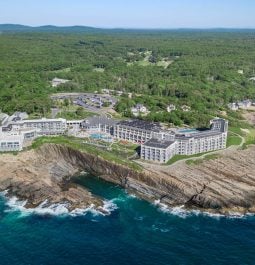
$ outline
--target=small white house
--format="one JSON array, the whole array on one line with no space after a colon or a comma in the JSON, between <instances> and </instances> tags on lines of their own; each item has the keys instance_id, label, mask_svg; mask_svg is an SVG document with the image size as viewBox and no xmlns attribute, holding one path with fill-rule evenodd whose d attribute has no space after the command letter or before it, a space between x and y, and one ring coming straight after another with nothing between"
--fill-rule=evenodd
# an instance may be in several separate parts
<instances>
[{"instance_id":1,"label":"small white house","mask_svg":"<svg viewBox=\"0 0 255 265\"><path fill-rule=\"evenodd\" d=\"M240 74L243 75L244 74L244 70L241 70L241 69L237 71L239 75Z\"/></svg>"},{"instance_id":2,"label":"small white house","mask_svg":"<svg viewBox=\"0 0 255 265\"><path fill-rule=\"evenodd\" d=\"M28 119L29 117L29 115L25 112L15 112L13 115L20 118L22 120Z\"/></svg>"},{"instance_id":3,"label":"small white house","mask_svg":"<svg viewBox=\"0 0 255 265\"><path fill-rule=\"evenodd\" d=\"M119 96L123 95L124 92L122 91L118 90L117 89L116 94Z\"/></svg>"},{"instance_id":4,"label":"small white house","mask_svg":"<svg viewBox=\"0 0 255 265\"><path fill-rule=\"evenodd\" d=\"M248 100L245 100L237 102L233 102L228 104L228 108L234 111L237 111L239 109L246 109L250 108L253 104L253 103L250 99L246 99Z\"/></svg>"},{"instance_id":5,"label":"small white house","mask_svg":"<svg viewBox=\"0 0 255 265\"><path fill-rule=\"evenodd\" d=\"M102 93L106 94L110 94L110 90L108 89L102 89Z\"/></svg>"},{"instance_id":6,"label":"small white house","mask_svg":"<svg viewBox=\"0 0 255 265\"><path fill-rule=\"evenodd\" d=\"M167 106L167 112L169 112L169 113L175 110L176 110L176 106L173 104L171 104Z\"/></svg>"},{"instance_id":7,"label":"small white house","mask_svg":"<svg viewBox=\"0 0 255 265\"><path fill-rule=\"evenodd\" d=\"M237 111L239 108L238 104L233 102L228 104L228 108L233 111Z\"/></svg>"},{"instance_id":8,"label":"small white house","mask_svg":"<svg viewBox=\"0 0 255 265\"><path fill-rule=\"evenodd\" d=\"M252 101L248 99L246 100L244 100L237 103L239 108L243 109L247 109L251 107L252 103Z\"/></svg>"},{"instance_id":9,"label":"small white house","mask_svg":"<svg viewBox=\"0 0 255 265\"><path fill-rule=\"evenodd\" d=\"M51 81L52 87L56 87L62 84L64 84L68 82L70 82L70 80L63 79L57 78L55 78Z\"/></svg>"},{"instance_id":10,"label":"small white house","mask_svg":"<svg viewBox=\"0 0 255 265\"><path fill-rule=\"evenodd\" d=\"M182 105L181 108L183 112L189 112L191 109L191 107L186 105Z\"/></svg>"},{"instance_id":11,"label":"small white house","mask_svg":"<svg viewBox=\"0 0 255 265\"><path fill-rule=\"evenodd\" d=\"M146 113L148 111L146 107L145 106L141 104L137 104L136 107L137 108L139 112Z\"/></svg>"},{"instance_id":12,"label":"small white house","mask_svg":"<svg viewBox=\"0 0 255 265\"><path fill-rule=\"evenodd\" d=\"M136 117L140 115L138 114L144 114L148 112L148 110L145 106L141 104L137 104L135 107L131 108L131 110L132 114Z\"/></svg>"}]
</instances>

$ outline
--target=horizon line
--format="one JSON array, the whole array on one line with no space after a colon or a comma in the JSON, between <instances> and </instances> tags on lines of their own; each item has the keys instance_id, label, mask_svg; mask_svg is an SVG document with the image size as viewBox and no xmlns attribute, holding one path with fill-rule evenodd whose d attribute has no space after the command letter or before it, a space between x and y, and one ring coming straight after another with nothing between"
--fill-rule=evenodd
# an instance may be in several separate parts
<instances>
[{"instance_id":1,"label":"horizon line","mask_svg":"<svg viewBox=\"0 0 255 265\"><path fill-rule=\"evenodd\" d=\"M253 27L248 27L250 26L244 27L238 27L233 26L229 27L223 26L201 27L191 27L187 26L179 27L111 27L97 26L83 25L81 24L65 25L48 24L34 25L24 24L14 23L0 23L0 26L4 25L23 26L32 28L49 27L57 27L61 28L68 27L86 27L95 29L99 29L120 30L169 30L183 30L187 29L188 30L215 30L219 29L234 30L255 30L255 26Z\"/></svg>"}]
</instances>

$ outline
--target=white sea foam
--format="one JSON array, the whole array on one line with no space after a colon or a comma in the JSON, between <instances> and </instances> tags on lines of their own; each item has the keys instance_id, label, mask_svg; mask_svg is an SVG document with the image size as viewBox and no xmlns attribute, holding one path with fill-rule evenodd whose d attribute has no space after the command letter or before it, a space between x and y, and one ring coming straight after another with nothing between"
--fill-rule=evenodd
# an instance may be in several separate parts
<instances>
[{"instance_id":1,"label":"white sea foam","mask_svg":"<svg viewBox=\"0 0 255 265\"><path fill-rule=\"evenodd\" d=\"M74 217L79 216L85 215L88 213L92 214L94 216L106 216L112 214L110 213L114 211L119 208L117 206L113 201L114 200L107 200L102 203L104 203L103 206L99 206L97 209L94 204L92 204L88 207L83 209L78 208L70 212L70 215Z\"/></svg>"},{"instance_id":2,"label":"white sea foam","mask_svg":"<svg viewBox=\"0 0 255 265\"><path fill-rule=\"evenodd\" d=\"M8 190L7 190L0 192L0 197L4 197L8 194Z\"/></svg>"},{"instance_id":3,"label":"white sea foam","mask_svg":"<svg viewBox=\"0 0 255 265\"><path fill-rule=\"evenodd\" d=\"M129 193L127 192L129 191L125 191L126 195L127 198L130 199L138 199L139 201L139 196L138 198L135 194Z\"/></svg>"},{"instance_id":4,"label":"white sea foam","mask_svg":"<svg viewBox=\"0 0 255 265\"><path fill-rule=\"evenodd\" d=\"M114 202L115 199L111 200L108 200L104 201L104 203L103 207L100 208L106 213L106 215L112 214L110 213L118 209L118 207Z\"/></svg>"},{"instance_id":5,"label":"white sea foam","mask_svg":"<svg viewBox=\"0 0 255 265\"><path fill-rule=\"evenodd\" d=\"M70 204L66 202L51 204L46 200L38 206L34 208L26 208L27 201L20 201L16 196L10 197L6 197L8 191L0 192L0 196L4 197L6 201L5 203L7 207L6 212L20 212L20 217L28 216L32 214L41 215L64 216L70 215L71 216L81 216L90 213L94 216L100 215L104 216L109 215L118 208L116 204L111 200L105 201L102 207L96 208L94 204L92 204L88 207L83 209L78 208L70 212L69 210Z\"/></svg>"},{"instance_id":6,"label":"white sea foam","mask_svg":"<svg viewBox=\"0 0 255 265\"><path fill-rule=\"evenodd\" d=\"M98 214L98 212L95 208L95 205L93 204L92 203L89 207L81 209L82 208L77 208L70 212L70 215L74 217L78 216L82 216L87 214L89 212L96 215Z\"/></svg>"},{"instance_id":7,"label":"white sea foam","mask_svg":"<svg viewBox=\"0 0 255 265\"><path fill-rule=\"evenodd\" d=\"M183 205L176 207L169 207L166 205L160 202L160 200L156 200L155 202L154 200L154 205L160 209L160 211L176 216L177 216L184 219L188 217L196 216L203 215L201 216L206 216L217 219L224 218L236 219L237 218L245 218L249 216L254 216L254 214L242 214L234 212L229 212L228 215L224 215L219 213L212 213L204 211L196 210L189 210L185 209L185 206Z\"/></svg>"},{"instance_id":8,"label":"white sea foam","mask_svg":"<svg viewBox=\"0 0 255 265\"><path fill-rule=\"evenodd\" d=\"M111 200L111 202L126 202L128 200L139 199L135 196L137 195L131 194L130 194L127 192L126 191L124 195L120 195L117 197Z\"/></svg>"},{"instance_id":9,"label":"white sea foam","mask_svg":"<svg viewBox=\"0 0 255 265\"><path fill-rule=\"evenodd\" d=\"M16 198L16 197L12 197L7 199L6 204L8 208L4 211L9 212L17 212L17 211L21 213L21 216L27 216L32 214L41 215L50 215L57 216L66 215L69 213L68 208L69 204L67 203L63 203L49 204L47 200L46 200L38 206L34 208L26 208L25 206L27 202L28 201L21 201Z\"/></svg>"}]
</instances>

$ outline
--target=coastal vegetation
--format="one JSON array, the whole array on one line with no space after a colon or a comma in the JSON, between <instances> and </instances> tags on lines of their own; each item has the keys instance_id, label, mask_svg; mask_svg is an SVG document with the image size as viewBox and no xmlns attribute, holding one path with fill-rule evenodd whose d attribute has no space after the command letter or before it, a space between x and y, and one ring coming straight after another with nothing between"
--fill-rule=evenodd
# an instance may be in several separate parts
<instances>
[{"instance_id":1,"label":"coastal vegetation","mask_svg":"<svg viewBox=\"0 0 255 265\"><path fill-rule=\"evenodd\" d=\"M68 108L60 109L56 116L58 118L63 118L68 120L83 119L93 116L97 115L96 113L84 110L84 108L75 106L71 107L73 108Z\"/></svg>"},{"instance_id":2,"label":"coastal vegetation","mask_svg":"<svg viewBox=\"0 0 255 265\"><path fill-rule=\"evenodd\" d=\"M218 32L210 31L137 31L98 31L90 29L86 32L36 32L4 33L0 35L0 103L2 111L8 113L15 111L25 111L34 116L46 116L54 105L49 95L58 92L99 92L105 88L124 91L115 109L126 118L131 116L130 108L137 103L142 103L148 108L149 114L142 119L171 123L178 125L185 124L199 127L207 124L211 117L220 114L219 111L226 111L233 121L237 119L236 114L227 110L227 103L247 98L255 99L255 83L249 80L254 74L255 48L254 44L255 36L253 31ZM50 81L56 77L71 80L71 82L55 87L51 86ZM169 113L165 110L169 104L174 104L177 109ZM190 111L184 111L180 108L184 105L190 107ZM133 93L132 99L128 98L128 91ZM69 117L68 113L63 113L64 117ZM240 74L239 70L244 72Z\"/></svg>"},{"instance_id":3,"label":"coastal vegetation","mask_svg":"<svg viewBox=\"0 0 255 265\"><path fill-rule=\"evenodd\" d=\"M87 139L82 139L69 136L58 136L56 137L41 137L36 139L33 143L31 147L33 149L37 149L45 144L58 144L83 152L95 155L105 160L124 166L126 166L136 171L141 171L142 167L135 162L131 160L129 160L129 156L133 155L135 152L136 145L129 145L115 144L111 145L104 142L100 145L100 143L98 140L95 144Z\"/></svg>"}]
</instances>

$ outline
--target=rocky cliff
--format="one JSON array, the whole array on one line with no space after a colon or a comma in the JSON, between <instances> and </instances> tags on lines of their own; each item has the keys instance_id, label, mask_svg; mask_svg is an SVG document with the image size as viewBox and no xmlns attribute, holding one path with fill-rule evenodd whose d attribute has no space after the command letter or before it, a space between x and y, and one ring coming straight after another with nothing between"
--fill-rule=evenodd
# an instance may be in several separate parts
<instances>
[{"instance_id":1,"label":"rocky cliff","mask_svg":"<svg viewBox=\"0 0 255 265\"><path fill-rule=\"evenodd\" d=\"M189 208L198 208L210 211L226 213L231 211L238 212L255 212L255 147L251 147L247 150L226 152L223 156L215 160L206 161L196 166L189 166L184 163L179 163L174 166L163 166L147 165L143 172L135 172L127 167L118 165L90 154L83 153L61 145L48 144L35 151L31 151L14 156L10 155L4 155L0 157L0 190L7 190L23 199L27 199L30 205L37 205L46 199L51 202L68 201L74 207L87 206L92 203L98 205L103 204L100 200L84 189L72 185L68 176L72 176L82 171L88 171L106 180L120 185L130 191L135 193L144 198L151 201L157 200L169 206L175 206L184 205Z\"/></svg>"}]
</instances>

